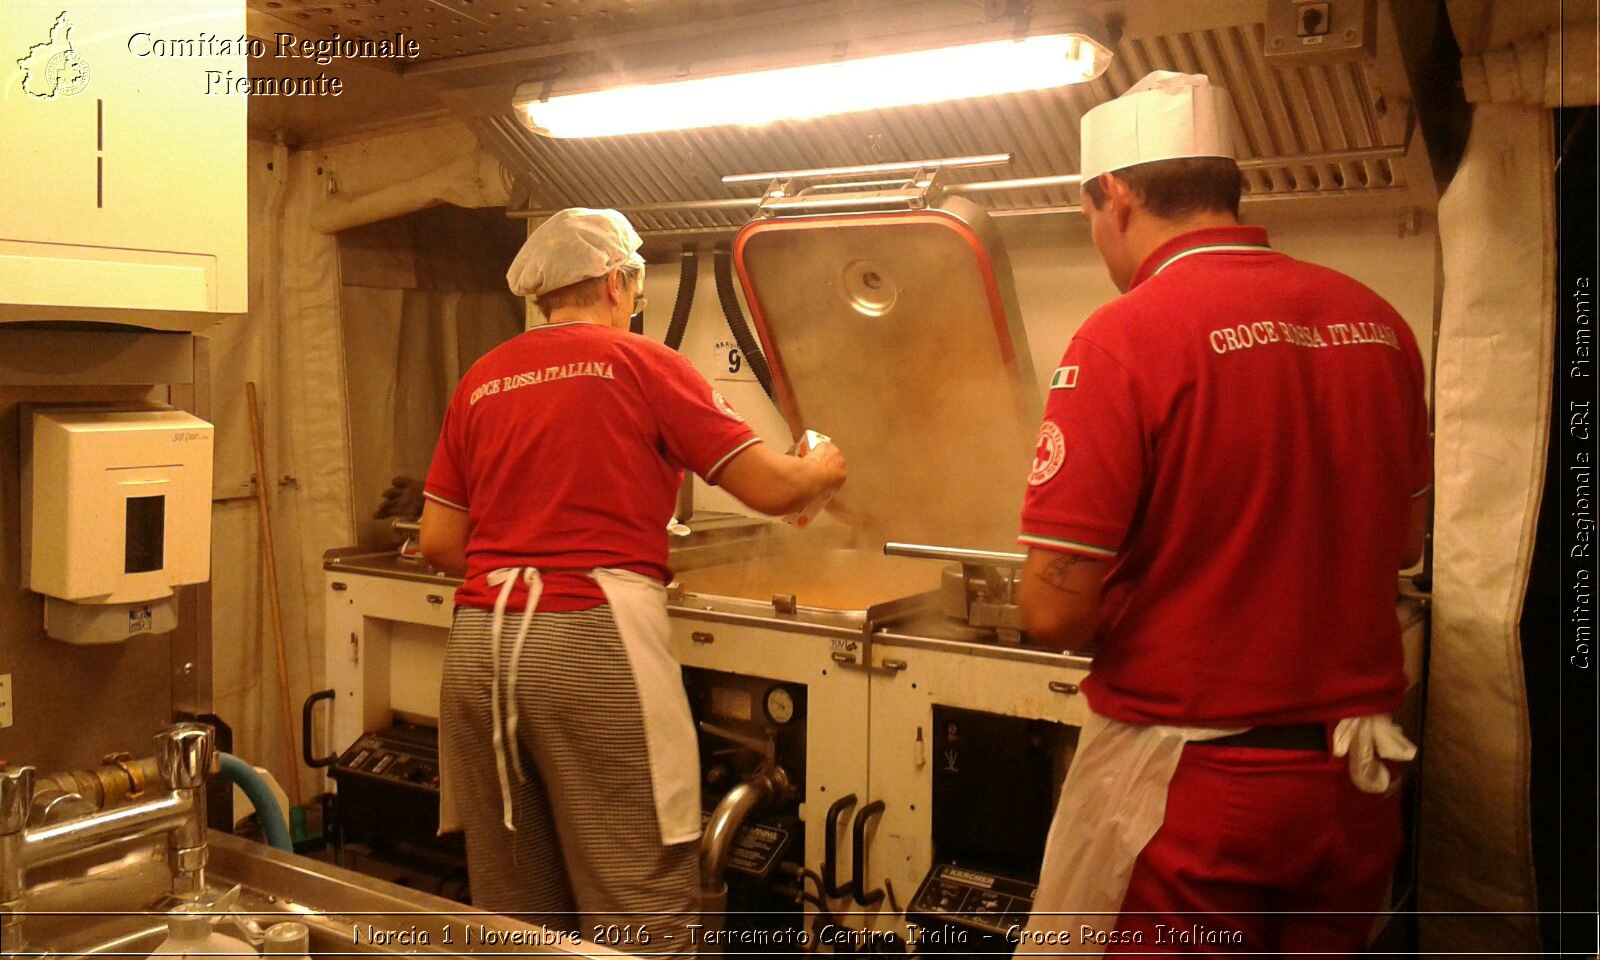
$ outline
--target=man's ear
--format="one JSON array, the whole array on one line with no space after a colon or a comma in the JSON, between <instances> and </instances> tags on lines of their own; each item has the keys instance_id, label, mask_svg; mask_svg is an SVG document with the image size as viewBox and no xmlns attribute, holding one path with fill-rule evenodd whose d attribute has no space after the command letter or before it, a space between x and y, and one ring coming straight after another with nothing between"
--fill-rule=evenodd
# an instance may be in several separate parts
<instances>
[{"instance_id":1,"label":"man's ear","mask_svg":"<svg viewBox=\"0 0 1600 960\"><path fill-rule=\"evenodd\" d=\"M1128 184L1113 174L1107 174L1100 179L1107 198L1107 203L1111 206L1119 230L1126 231L1135 205L1135 195Z\"/></svg>"}]
</instances>

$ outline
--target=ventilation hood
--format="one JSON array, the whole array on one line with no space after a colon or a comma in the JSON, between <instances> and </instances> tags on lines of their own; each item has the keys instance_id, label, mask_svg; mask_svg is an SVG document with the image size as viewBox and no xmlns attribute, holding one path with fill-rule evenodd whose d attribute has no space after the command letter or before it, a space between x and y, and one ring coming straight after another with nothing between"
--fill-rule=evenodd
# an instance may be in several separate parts
<instances>
[{"instance_id":1,"label":"ventilation hood","mask_svg":"<svg viewBox=\"0 0 1600 960\"><path fill-rule=\"evenodd\" d=\"M400 68L403 79L462 120L516 182L512 215L534 219L570 205L618 207L652 239L727 234L753 217L766 182L724 184L723 176L1004 153L1006 165L944 170L939 183L1001 217L1076 210L1079 119L1087 109L1117 96L1152 69L1204 72L1231 92L1238 116L1247 203L1280 202L1319 212L1329 204L1360 210L1434 210L1455 134L1420 94L1437 88L1459 100L1447 82L1457 63L1440 4L1394 4L1387 0L1333 0L1321 5L1334 31L1325 38L1299 36L1295 0L1031 0L928 0L894 3L688 0L670 5L618 0L475 0L470 6L441 0L386 0L384 28L418 36L424 56ZM898 37L910 48L1040 32L1062 16L1090 17L1106 25L1114 56L1105 74L1088 84L749 128L725 127L573 140L548 139L529 130L511 106L518 87L544 82L556 88L755 69L860 55ZM309 30L357 32L333 7L304 0L251 0L253 7Z\"/></svg>"}]
</instances>

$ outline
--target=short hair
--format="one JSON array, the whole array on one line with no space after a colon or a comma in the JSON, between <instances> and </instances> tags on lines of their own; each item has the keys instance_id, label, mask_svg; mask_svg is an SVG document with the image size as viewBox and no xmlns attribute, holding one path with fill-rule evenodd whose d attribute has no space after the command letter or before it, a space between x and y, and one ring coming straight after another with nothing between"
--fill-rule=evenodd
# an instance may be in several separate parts
<instances>
[{"instance_id":1,"label":"short hair","mask_svg":"<svg viewBox=\"0 0 1600 960\"><path fill-rule=\"evenodd\" d=\"M1124 182L1142 201L1151 214L1166 220L1204 212L1225 212L1237 217L1242 190L1242 175L1234 160L1220 157L1190 157L1147 162L1108 172ZM1081 183L1081 191L1098 210L1105 204L1106 195L1096 177Z\"/></svg>"},{"instance_id":2,"label":"short hair","mask_svg":"<svg viewBox=\"0 0 1600 960\"><path fill-rule=\"evenodd\" d=\"M536 298L535 302L542 315L548 320L555 310L564 307L587 307L600 303L604 299L609 270L608 273L576 282L545 293ZM635 265L625 263L619 268L626 283L638 284L639 268Z\"/></svg>"},{"instance_id":3,"label":"short hair","mask_svg":"<svg viewBox=\"0 0 1600 960\"><path fill-rule=\"evenodd\" d=\"M576 282L547 292L536 298L536 304L542 315L548 320L555 310L565 307L587 307L600 303L604 298L608 274Z\"/></svg>"}]
</instances>

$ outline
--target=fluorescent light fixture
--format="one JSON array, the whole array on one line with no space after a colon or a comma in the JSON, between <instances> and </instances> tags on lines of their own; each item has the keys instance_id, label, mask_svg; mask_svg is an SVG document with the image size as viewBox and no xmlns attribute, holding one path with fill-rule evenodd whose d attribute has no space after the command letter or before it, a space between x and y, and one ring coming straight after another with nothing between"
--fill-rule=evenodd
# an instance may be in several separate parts
<instances>
[{"instance_id":1,"label":"fluorescent light fixture","mask_svg":"<svg viewBox=\"0 0 1600 960\"><path fill-rule=\"evenodd\" d=\"M1091 80L1103 73L1112 55L1107 47L1084 33L1059 33L745 73L622 87L538 99L540 84L524 84L515 101L525 123L537 133L556 138L598 137L728 125L760 126L781 120L794 120L1051 88Z\"/></svg>"}]
</instances>

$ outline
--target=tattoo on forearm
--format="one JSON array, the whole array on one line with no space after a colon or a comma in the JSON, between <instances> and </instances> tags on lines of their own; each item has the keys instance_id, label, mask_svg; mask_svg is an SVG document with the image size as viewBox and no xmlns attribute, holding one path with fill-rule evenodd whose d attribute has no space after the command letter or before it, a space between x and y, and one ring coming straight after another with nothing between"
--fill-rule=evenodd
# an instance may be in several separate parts
<instances>
[{"instance_id":1,"label":"tattoo on forearm","mask_svg":"<svg viewBox=\"0 0 1600 960\"><path fill-rule=\"evenodd\" d=\"M1081 590L1068 586L1068 577L1072 567L1080 563L1090 562L1086 558L1075 555L1067 554L1050 560L1041 574L1041 578L1045 583L1058 590L1068 593L1079 594Z\"/></svg>"}]
</instances>

